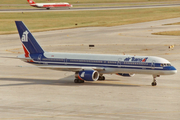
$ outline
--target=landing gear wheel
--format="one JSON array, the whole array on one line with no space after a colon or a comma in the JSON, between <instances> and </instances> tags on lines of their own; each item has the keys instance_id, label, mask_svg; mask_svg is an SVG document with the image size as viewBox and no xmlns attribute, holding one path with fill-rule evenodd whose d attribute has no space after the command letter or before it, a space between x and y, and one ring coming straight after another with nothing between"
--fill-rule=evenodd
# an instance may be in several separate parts
<instances>
[{"instance_id":1,"label":"landing gear wheel","mask_svg":"<svg viewBox=\"0 0 180 120\"><path fill-rule=\"evenodd\" d=\"M153 75L153 82L151 84L152 86L156 86L157 84L157 82L156 77L160 77L160 75Z\"/></svg>"},{"instance_id":2,"label":"landing gear wheel","mask_svg":"<svg viewBox=\"0 0 180 120\"><path fill-rule=\"evenodd\" d=\"M74 79L74 83L78 83L78 79Z\"/></svg>"},{"instance_id":3,"label":"landing gear wheel","mask_svg":"<svg viewBox=\"0 0 180 120\"><path fill-rule=\"evenodd\" d=\"M84 80L74 79L74 83L84 83Z\"/></svg>"},{"instance_id":4,"label":"landing gear wheel","mask_svg":"<svg viewBox=\"0 0 180 120\"><path fill-rule=\"evenodd\" d=\"M105 80L105 77L103 76L99 76L98 80L100 81L101 79L101 81Z\"/></svg>"},{"instance_id":5,"label":"landing gear wheel","mask_svg":"<svg viewBox=\"0 0 180 120\"><path fill-rule=\"evenodd\" d=\"M150 85L155 86L158 84L156 82L151 82L153 83Z\"/></svg>"},{"instance_id":6,"label":"landing gear wheel","mask_svg":"<svg viewBox=\"0 0 180 120\"><path fill-rule=\"evenodd\" d=\"M80 82L78 83L84 83L84 80L79 80Z\"/></svg>"}]
</instances>

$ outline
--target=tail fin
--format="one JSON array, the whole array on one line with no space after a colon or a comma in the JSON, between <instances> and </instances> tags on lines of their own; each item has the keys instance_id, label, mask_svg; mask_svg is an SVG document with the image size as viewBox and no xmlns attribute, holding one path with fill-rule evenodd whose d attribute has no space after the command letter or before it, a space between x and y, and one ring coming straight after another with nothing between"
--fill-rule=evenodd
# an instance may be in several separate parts
<instances>
[{"instance_id":1,"label":"tail fin","mask_svg":"<svg viewBox=\"0 0 180 120\"><path fill-rule=\"evenodd\" d=\"M37 4L32 0L27 0L29 4Z\"/></svg>"},{"instance_id":2,"label":"tail fin","mask_svg":"<svg viewBox=\"0 0 180 120\"><path fill-rule=\"evenodd\" d=\"M17 28L19 33L20 39L22 43L25 54L25 57L29 57L29 54L40 54L44 53L44 51L33 36L26 26L24 24L22 21L15 21Z\"/></svg>"}]
</instances>

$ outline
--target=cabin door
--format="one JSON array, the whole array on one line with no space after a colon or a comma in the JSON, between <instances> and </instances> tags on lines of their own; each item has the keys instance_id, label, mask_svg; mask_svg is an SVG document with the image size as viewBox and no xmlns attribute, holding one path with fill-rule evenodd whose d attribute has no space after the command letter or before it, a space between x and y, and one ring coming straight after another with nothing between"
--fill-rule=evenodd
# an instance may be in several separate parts
<instances>
[{"instance_id":1,"label":"cabin door","mask_svg":"<svg viewBox=\"0 0 180 120\"><path fill-rule=\"evenodd\" d=\"M41 53L38 57L38 61L41 61L42 59L42 55Z\"/></svg>"},{"instance_id":2,"label":"cabin door","mask_svg":"<svg viewBox=\"0 0 180 120\"><path fill-rule=\"evenodd\" d=\"M117 67L121 67L122 58L119 58L118 61L117 65L119 66Z\"/></svg>"},{"instance_id":3,"label":"cabin door","mask_svg":"<svg viewBox=\"0 0 180 120\"><path fill-rule=\"evenodd\" d=\"M67 62L67 58L64 59L64 63L66 66Z\"/></svg>"},{"instance_id":4,"label":"cabin door","mask_svg":"<svg viewBox=\"0 0 180 120\"><path fill-rule=\"evenodd\" d=\"M152 69L154 69L155 65L155 60L153 60L151 64Z\"/></svg>"}]
</instances>

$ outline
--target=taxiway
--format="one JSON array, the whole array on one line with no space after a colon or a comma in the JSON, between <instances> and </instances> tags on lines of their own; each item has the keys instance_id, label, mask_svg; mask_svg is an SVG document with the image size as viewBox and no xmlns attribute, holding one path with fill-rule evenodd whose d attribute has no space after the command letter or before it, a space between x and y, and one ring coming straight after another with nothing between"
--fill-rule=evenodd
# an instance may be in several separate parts
<instances>
[{"instance_id":1,"label":"taxiway","mask_svg":"<svg viewBox=\"0 0 180 120\"><path fill-rule=\"evenodd\" d=\"M146 75L136 75L133 77L127 78L114 75L106 75L106 81L86 82L83 84L76 84L73 82L74 76L74 72L65 72L28 67L29 65L17 59L7 58L0 58L0 120L15 119L22 120L26 119L33 120L38 120L71 119L75 120L94 119L99 120L103 119L144 120L180 120L180 76L179 72L175 75L169 76L162 76L156 80L158 80L158 84L155 88L151 86L152 76ZM45 50L45 51L62 52L87 53L120 54L143 55L149 55L162 57L169 60L179 71L180 68L180 36L162 36L152 35L151 33L160 31L179 30L180 26L178 25L163 25L165 24L179 22L180 18L173 18L175 19L170 19L134 24L111 27L89 27L42 32L32 33ZM10 35L0 35L0 56L16 57L18 55L23 53L21 43L18 34L14 34ZM171 45L174 44L175 46L174 50L169 50L167 45ZM88 44L94 44L95 48L89 48Z\"/></svg>"}]
</instances>

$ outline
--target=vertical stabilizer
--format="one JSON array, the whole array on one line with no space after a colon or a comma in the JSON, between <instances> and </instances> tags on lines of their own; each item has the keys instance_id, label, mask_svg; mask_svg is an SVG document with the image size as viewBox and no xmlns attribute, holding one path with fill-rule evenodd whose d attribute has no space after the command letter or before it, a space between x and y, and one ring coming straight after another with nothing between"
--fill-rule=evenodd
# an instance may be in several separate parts
<instances>
[{"instance_id":1,"label":"vertical stabilizer","mask_svg":"<svg viewBox=\"0 0 180 120\"><path fill-rule=\"evenodd\" d=\"M26 26L24 24L22 21L15 21L17 28L19 33L20 39L23 45L23 47L25 54L26 57L29 57L29 54L40 54L44 53L44 51L33 36Z\"/></svg>"},{"instance_id":2,"label":"vertical stabilizer","mask_svg":"<svg viewBox=\"0 0 180 120\"><path fill-rule=\"evenodd\" d=\"M30 5L33 4L37 4L32 0L27 0Z\"/></svg>"}]
</instances>

